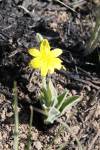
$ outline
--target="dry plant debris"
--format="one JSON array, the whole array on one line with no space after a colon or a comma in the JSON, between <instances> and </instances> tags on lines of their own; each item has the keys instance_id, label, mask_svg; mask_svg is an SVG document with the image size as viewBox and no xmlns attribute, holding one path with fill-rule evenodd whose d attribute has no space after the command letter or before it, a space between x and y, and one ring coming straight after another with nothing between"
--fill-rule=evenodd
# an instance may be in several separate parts
<instances>
[{"instance_id":1,"label":"dry plant debris","mask_svg":"<svg viewBox=\"0 0 100 150\"><path fill-rule=\"evenodd\" d=\"M18 149L23 150L26 148L30 117L30 105L40 108L38 92L42 91L41 80L41 76L39 70L31 70L28 65L32 57L28 53L28 49L35 46L38 50L38 45L36 42L35 35L39 32L45 38L49 40L50 44L54 48L58 47L64 50L64 54L61 56L64 61L64 65L66 66L66 73L56 71L55 73L51 75L53 84L57 90L58 94L63 93L66 89L70 90L69 95L79 95L84 97L81 104L75 112L74 116L70 119L68 123L70 127L75 133L80 141L83 148L85 147L89 150L99 150L100 142L100 138L99 134L100 130L100 94L99 90L100 84L100 66L98 56L97 49L91 54L86 57L83 54L79 49L83 42L86 42L90 36L92 31L92 26L88 23L91 22L89 13L92 13L93 24L95 24L97 13L95 9L99 3L98 1L84 0L75 2L75 0L70 0L62 1L65 3L77 11L78 11L78 15L67 8L59 4L58 2L49 0L47 1L42 1L12 0L0 0L0 69L0 149L4 150L8 149L9 150L13 149L14 133L14 121L13 112L14 108L13 99L13 83L16 79L17 82L18 94L19 124L19 138ZM61 127L61 125L56 122L53 125L47 126L42 122L42 116L40 113L33 111L33 125L31 131L31 143L30 141L31 150L45 150L56 134ZM55 150L59 148L64 142L68 141L67 146L63 149L67 150L78 149L76 142L67 129L65 128L58 137L50 148L50 150ZM67 120L74 108L71 108L65 115L60 118L63 122ZM100 52L100 43L98 43L98 48Z\"/></svg>"}]
</instances>

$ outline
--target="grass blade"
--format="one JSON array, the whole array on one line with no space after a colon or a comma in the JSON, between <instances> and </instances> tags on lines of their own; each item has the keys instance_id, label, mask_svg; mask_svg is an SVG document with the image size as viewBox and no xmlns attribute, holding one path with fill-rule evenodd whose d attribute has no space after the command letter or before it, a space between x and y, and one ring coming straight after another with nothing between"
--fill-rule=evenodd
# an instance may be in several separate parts
<instances>
[{"instance_id":1,"label":"grass blade","mask_svg":"<svg viewBox=\"0 0 100 150\"><path fill-rule=\"evenodd\" d=\"M63 150L64 148L68 143L68 141L64 143L58 150Z\"/></svg>"},{"instance_id":2,"label":"grass blade","mask_svg":"<svg viewBox=\"0 0 100 150\"><path fill-rule=\"evenodd\" d=\"M71 10L76 13L77 13L77 12L66 4L60 1L61 0L55 0L57 1L63 5Z\"/></svg>"},{"instance_id":3,"label":"grass blade","mask_svg":"<svg viewBox=\"0 0 100 150\"><path fill-rule=\"evenodd\" d=\"M58 122L65 126L74 137L76 140L80 150L82 150L82 147L77 137L68 125L64 122L63 122L59 119L57 119Z\"/></svg>"},{"instance_id":4,"label":"grass blade","mask_svg":"<svg viewBox=\"0 0 100 150\"><path fill-rule=\"evenodd\" d=\"M64 128L66 126L62 125L61 129L60 129L54 138L49 145L47 149L48 150L51 145L52 145L54 141L58 136ZM75 109L71 114L70 117L64 122L67 123L68 122L75 112L76 110L79 106L81 102L79 102Z\"/></svg>"},{"instance_id":5,"label":"grass blade","mask_svg":"<svg viewBox=\"0 0 100 150\"><path fill-rule=\"evenodd\" d=\"M17 105L18 107L17 97L17 93L16 82L14 82L14 125L15 123L14 130L14 142L15 150L18 150L18 121L19 123L18 118L18 110Z\"/></svg>"},{"instance_id":6,"label":"grass blade","mask_svg":"<svg viewBox=\"0 0 100 150\"><path fill-rule=\"evenodd\" d=\"M34 107L30 106L31 111L30 124L28 137L27 142L27 150L29 150L30 146L30 139L31 133L31 129L33 118L33 108Z\"/></svg>"}]
</instances>

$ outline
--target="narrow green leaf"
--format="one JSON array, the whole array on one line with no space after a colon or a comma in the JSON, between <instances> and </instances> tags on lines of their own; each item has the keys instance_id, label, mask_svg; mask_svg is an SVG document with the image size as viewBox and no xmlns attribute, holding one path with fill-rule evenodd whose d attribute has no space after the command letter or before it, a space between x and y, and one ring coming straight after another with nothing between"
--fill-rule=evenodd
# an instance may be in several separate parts
<instances>
[{"instance_id":1,"label":"narrow green leaf","mask_svg":"<svg viewBox=\"0 0 100 150\"><path fill-rule=\"evenodd\" d=\"M63 144L62 145L59 149L58 147L58 150L63 150L64 148L68 143L68 141Z\"/></svg>"},{"instance_id":2,"label":"narrow green leaf","mask_svg":"<svg viewBox=\"0 0 100 150\"><path fill-rule=\"evenodd\" d=\"M48 83L47 94L49 99L49 103L52 105L49 105L54 107L57 103L57 93L51 81L51 78Z\"/></svg>"},{"instance_id":3,"label":"narrow green leaf","mask_svg":"<svg viewBox=\"0 0 100 150\"><path fill-rule=\"evenodd\" d=\"M59 95L57 99L58 99L58 102L56 106L54 106L58 109L60 109L60 108L65 100L65 99L67 95L68 91L65 92L60 95Z\"/></svg>"},{"instance_id":4,"label":"narrow green leaf","mask_svg":"<svg viewBox=\"0 0 100 150\"><path fill-rule=\"evenodd\" d=\"M18 104L17 99L17 95L16 82L14 82L14 125L15 123L14 130L14 140L15 150L18 150L18 121L19 123L18 116L18 107L17 109Z\"/></svg>"},{"instance_id":5,"label":"narrow green leaf","mask_svg":"<svg viewBox=\"0 0 100 150\"><path fill-rule=\"evenodd\" d=\"M66 127L73 136L75 138L80 150L82 150L82 147L77 137L68 125L64 122L59 119L57 119L57 121Z\"/></svg>"},{"instance_id":6,"label":"narrow green leaf","mask_svg":"<svg viewBox=\"0 0 100 150\"><path fill-rule=\"evenodd\" d=\"M48 108L49 107L49 103L48 99L47 90L43 87L44 99L45 104Z\"/></svg>"},{"instance_id":7,"label":"narrow green leaf","mask_svg":"<svg viewBox=\"0 0 100 150\"><path fill-rule=\"evenodd\" d=\"M51 93L52 99L52 100L56 98L57 98L57 93L55 88L52 83L51 78L49 81L49 88Z\"/></svg>"},{"instance_id":8,"label":"narrow green leaf","mask_svg":"<svg viewBox=\"0 0 100 150\"><path fill-rule=\"evenodd\" d=\"M82 100L82 97L77 96L73 96L71 97L67 97L63 104L62 105L60 109L61 113L61 115L65 113L69 108L77 103Z\"/></svg>"},{"instance_id":9,"label":"narrow green leaf","mask_svg":"<svg viewBox=\"0 0 100 150\"><path fill-rule=\"evenodd\" d=\"M27 150L29 150L30 146L30 141L31 133L31 129L33 118L33 107L32 106L30 107L31 111L30 124L28 137L27 142Z\"/></svg>"},{"instance_id":10,"label":"narrow green leaf","mask_svg":"<svg viewBox=\"0 0 100 150\"><path fill-rule=\"evenodd\" d=\"M43 93L39 93L41 105L45 104L44 95Z\"/></svg>"}]
</instances>

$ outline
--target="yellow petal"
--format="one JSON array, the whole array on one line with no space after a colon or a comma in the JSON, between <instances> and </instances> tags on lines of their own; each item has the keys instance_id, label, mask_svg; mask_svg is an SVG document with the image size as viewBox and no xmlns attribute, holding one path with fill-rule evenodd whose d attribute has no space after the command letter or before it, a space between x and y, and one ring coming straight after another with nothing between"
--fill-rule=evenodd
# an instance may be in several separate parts
<instances>
[{"instance_id":1,"label":"yellow petal","mask_svg":"<svg viewBox=\"0 0 100 150\"><path fill-rule=\"evenodd\" d=\"M66 71L66 69L62 64L62 68Z\"/></svg>"},{"instance_id":2,"label":"yellow petal","mask_svg":"<svg viewBox=\"0 0 100 150\"><path fill-rule=\"evenodd\" d=\"M40 48L40 52L41 52L45 51L46 53L50 52L50 46L47 39L44 39L41 44Z\"/></svg>"},{"instance_id":3,"label":"yellow petal","mask_svg":"<svg viewBox=\"0 0 100 150\"><path fill-rule=\"evenodd\" d=\"M60 70L61 66L62 67L61 63L62 61L58 58L54 58L54 67L59 70Z\"/></svg>"},{"instance_id":4,"label":"yellow petal","mask_svg":"<svg viewBox=\"0 0 100 150\"><path fill-rule=\"evenodd\" d=\"M42 64L41 69L41 73L42 77L45 77L46 76L48 71L47 64L46 62Z\"/></svg>"},{"instance_id":5,"label":"yellow petal","mask_svg":"<svg viewBox=\"0 0 100 150\"><path fill-rule=\"evenodd\" d=\"M34 68L31 62L32 61L32 59L29 63L30 68L33 69L34 69Z\"/></svg>"},{"instance_id":6,"label":"yellow petal","mask_svg":"<svg viewBox=\"0 0 100 150\"><path fill-rule=\"evenodd\" d=\"M35 58L31 60L29 64L29 65L32 69L35 68L40 68L42 64L41 60L39 58Z\"/></svg>"},{"instance_id":7,"label":"yellow petal","mask_svg":"<svg viewBox=\"0 0 100 150\"><path fill-rule=\"evenodd\" d=\"M35 49L29 49L28 51L30 54L31 55L35 57L42 55L41 54L39 50Z\"/></svg>"},{"instance_id":8,"label":"yellow petal","mask_svg":"<svg viewBox=\"0 0 100 150\"><path fill-rule=\"evenodd\" d=\"M50 74L52 74L54 72L54 68L49 67L49 69L48 69Z\"/></svg>"},{"instance_id":9,"label":"yellow petal","mask_svg":"<svg viewBox=\"0 0 100 150\"><path fill-rule=\"evenodd\" d=\"M60 49L55 49L51 51L50 50L50 55L53 57L57 57L62 54L62 50Z\"/></svg>"},{"instance_id":10,"label":"yellow petal","mask_svg":"<svg viewBox=\"0 0 100 150\"><path fill-rule=\"evenodd\" d=\"M58 58L52 58L52 59L48 61L48 69L49 67L54 68L58 68L56 69L61 68L61 63L62 61Z\"/></svg>"}]
</instances>

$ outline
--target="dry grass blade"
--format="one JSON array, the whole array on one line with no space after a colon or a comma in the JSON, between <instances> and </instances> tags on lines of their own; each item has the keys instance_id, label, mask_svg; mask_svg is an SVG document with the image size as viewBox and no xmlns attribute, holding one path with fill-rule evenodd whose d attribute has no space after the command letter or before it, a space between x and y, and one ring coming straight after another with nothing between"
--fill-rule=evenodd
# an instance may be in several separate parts
<instances>
[{"instance_id":1,"label":"dry grass blade","mask_svg":"<svg viewBox=\"0 0 100 150\"><path fill-rule=\"evenodd\" d=\"M93 148L93 146L97 139L100 135L100 128L98 132L99 133L97 133L92 142L91 145L90 145L88 150L92 150Z\"/></svg>"},{"instance_id":2,"label":"dry grass blade","mask_svg":"<svg viewBox=\"0 0 100 150\"><path fill-rule=\"evenodd\" d=\"M76 11L67 5L62 2L58 0L55 0L60 3L74 12L77 13Z\"/></svg>"},{"instance_id":3,"label":"dry grass blade","mask_svg":"<svg viewBox=\"0 0 100 150\"><path fill-rule=\"evenodd\" d=\"M93 33L92 33L90 38L86 43L84 46L85 51L84 52L85 57L86 56L94 51L97 45L98 42L99 44L100 38L100 5L99 8L98 15L96 19L96 23Z\"/></svg>"}]
</instances>

